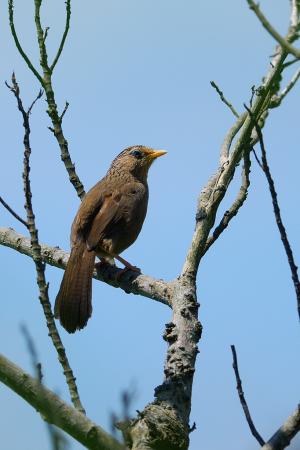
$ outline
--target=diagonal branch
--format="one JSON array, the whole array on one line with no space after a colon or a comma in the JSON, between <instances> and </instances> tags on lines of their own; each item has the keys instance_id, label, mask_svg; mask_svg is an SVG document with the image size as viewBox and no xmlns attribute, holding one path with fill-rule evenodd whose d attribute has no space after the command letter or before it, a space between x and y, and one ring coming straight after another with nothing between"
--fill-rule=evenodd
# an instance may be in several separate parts
<instances>
[{"instance_id":1,"label":"diagonal branch","mask_svg":"<svg viewBox=\"0 0 300 450\"><path fill-rule=\"evenodd\" d=\"M212 87L216 90L219 95L221 100L231 111L235 116L237 118L239 118L239 115L231 103L225 98L224 94L217 85L214 81L211 81L210 83Z\"/></svg>"},{"instance_id":2,"label":"diagonal branch","mask_svg":"<svg viewBox=\"0 0 300 450\"><path fill-rule=\"evenodd\" d=\"M207 240L203 255L205 254L218 238L221 234L228 226L232 218L238 214L240 208L243 206L248 194L248 189L250 185L250 177L249 179L251 162L250 159L249 152L245 152L244 159L244 166L242 170L242 177L240 189L237 196L235 200L229 209L224 214L218 226L214 230L211 236Z\"/></svg>"},{"instance_id":3,"label":"diagonal branch","mask_svg":"<svg viewBox=\"0 0 300 450\"><path fill-rule=\"evenodd\" d=\"M261 449L262 450L282 450L290 445L291 440L293 439L300 430L300 405L298 405L295 411L291 415L275 433Z\"/></svg>"},{"instance_id":4,"label":"diagonal branch","mask_svg":"<svg viewBox=\"0 0 300 450\"><path fill-rule=\"evenodd\" d=\"M283 37L276 30L267 19L261 11L258 5L252 0L247 0L249 7L253 10L257 17L260 21L263 26L269 33L281 46L286 52L292 54L298 59L300 58L300 51L293 46Z\"/></svg>"},{"instance_id":5,"label":"diagonal branch","mask_svg":"<svg viewBox=\"0 0 300 450\"><path fill-rule=\"evenodd\" d=\"M42 77L35 68L27 55L24 51L20 43L15 29L14 22L14 4L13 0L9 0L8 4L9 8L9 20L11 32L16 46L19 52L23 58L29 68L40 82L43 87L44 85L44 81Z\"/></svg>"},{"instance_id":6,"label":"diagonal branch","mask_svg":"<svg viewBox=\"0 0 300 450\"><path fill-rule=\"evenodd\" d=\"M231 345L231 349L233 358L233 367L237 384L237 389L240 401L241 404L248 424L251 431L251 432L256 439L262 447L266 443L258 432L255 426L251 417L250 413L244 394L242 386L242 381L239 374L238 364L236 350L234 345Z\"/></svg>"},{"instance_id":7,"label":"diagonal branch","mask_svg":"<svg viewBox=\"0 0 300 450\"><path fill-rule=\"evenodd\" d=\"M27 228L28 228L28 223L23 219L7 204L4 199L0 196L0 202L10 213L11 214L21 223Z\"/></svg>"},{"instance_id":8,"label":"diagonal branch","mask_svg":"<svg viewBox=\"0 0 300 450\"><path fill-rule=\"evenodd\" d=\"M143 296L160 302L166 305L170 306L175 282L167 282L141 274L136 274L132 277L131 273L122 273L122 269L119 269L114 266L102 265L94 271L94 278L104 282L115 288L122 288L126 293L130 293ZM13 249L33 259L33 254L30 241L31 240L10 228L0 228L0 244ZM42 261L50 265L61 269L65 269L70 254L59 248L40 243Z\"/></svg>"},{"instance_id":9,"label":"diagonal branch","mask_svg":"<svg viewBox=\"0 0 300 450\"><path fill-rule=\"evenodd\" d=\"M94 423L83 414L63 401L55 394L50 390L45 387L37 380L32 377L2 355L0 355L0 381L14 391L39 412L44 420L55 425L67 433L87 448L93 450L125 450L123 446L100 427Z\"/></svg>"},{"instance_id":10,"label":"diagonal branch","mask_svg":"<svg viewBox=\"0 0 300 450\"><path fill-rule=\"evenodd\" d=\"M48 292L48 286L45 275L45 265L42 260L37 228L35 222L35 216L33 211L31 186L29 172L30 174L30 157L31 153L30 138L30 134L29 113L32 107L32 105L27 112L25 111L20 96L20 90L13 73L12 80L12 87L10 88L17 100L18 108L23 118L24 136L24 157L23 180L25 199L25 207L27 215L27 220L33 259L36 267L37 282L39 290L39 298L46 319L46 323L49 331L49 335L57 352L58 358L63 370L73 404L80 411L84 413L83 407L81 403L74 375L69 363L67 356L55 323L51 308Z\"/></svg>"},{"instance_id":11,"label":"diagonal branch","mask_svg":"<svg viewBox=\"0 0 300 450\"><path fill-rule=\"evenodd\" d=\"M282 101L294 86L298 80L300 76L300 69L298 69L290 81L284 89L277 95L272 98L272 101L270 107L276 107L280 105Z\"/></svg>"}]
</instances>

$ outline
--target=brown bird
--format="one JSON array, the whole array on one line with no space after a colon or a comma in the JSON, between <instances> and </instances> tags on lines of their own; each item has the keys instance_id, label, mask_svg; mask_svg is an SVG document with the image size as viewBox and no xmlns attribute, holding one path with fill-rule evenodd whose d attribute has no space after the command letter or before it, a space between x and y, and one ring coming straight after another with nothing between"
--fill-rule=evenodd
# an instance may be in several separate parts
<instances>
[{"instance_id":1,"label":"brown bird","mask_svg":"<svg viewBox=\"0 0 300 450\"><path fill-rule=\"evenodd\" d=\"M103 262L112 262L114 257L124 264L127 270L139 270L118 255L135 241L141 230L146 215L148 200L148 188L147 179L148 171L154 159L167 153L163 150L155 151L154 149L139 145L127 148L120 153L113 161L105 177L101 180L84 196L71 228L71 253L56 300L54 313L64 328L70 333L85 327L92 312L91 298L92 294L92 277L96 255Z\"/></svg>"}]
</instances>

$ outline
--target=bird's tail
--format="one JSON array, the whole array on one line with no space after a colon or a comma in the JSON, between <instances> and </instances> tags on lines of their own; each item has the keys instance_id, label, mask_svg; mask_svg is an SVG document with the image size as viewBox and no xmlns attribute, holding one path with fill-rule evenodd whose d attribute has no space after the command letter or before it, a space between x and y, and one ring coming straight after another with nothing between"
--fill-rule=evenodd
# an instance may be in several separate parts
<instances>
[{"instance_id":1,"label":"bird's tail","mask_svg":"<svg viewBox=\"0 0 300 450\"><path fill-rule=\"evenodd\" d=\"M70 334L85 327L92 313L91 294L92 296L92 277L95 259L95 252L87 250L85 242L78 242L72 249L71 253L55 303L54 314L56 318L59 318L61 324Z\"/></svg>"}]
</instances>

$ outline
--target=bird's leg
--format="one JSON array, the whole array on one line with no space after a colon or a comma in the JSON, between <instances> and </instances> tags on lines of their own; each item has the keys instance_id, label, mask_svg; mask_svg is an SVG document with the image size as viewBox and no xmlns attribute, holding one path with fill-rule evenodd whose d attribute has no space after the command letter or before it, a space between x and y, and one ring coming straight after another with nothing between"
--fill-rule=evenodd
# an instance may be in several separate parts
<instances>
[{"instance_id":1,"label":"bird's leg","mask_svg":"<svg viewBox=\"0 0 300 450\"><path fill-rule=\"evenodd\" d=\"M113 258L109 258L97 255L100 260L99 262L95 263L95 266L96 270L99 270L101 267L109 265L110 266L115 266L115 264Z\"/></svg>"},{"instance_id":2,"label":"bird's leg","mask_svg":"<svg viewBox=\"0 0 300 450\"><path fill-rule=\"evenodd\" d=\"M114 255L114 258L118 260L120 262L125 266L118 274L118 278L122 275L129 270L136 272L141 273L141 269L137 267L132 265L127 261L125 259L118 255Z\"/></svg>"}]
</instances>

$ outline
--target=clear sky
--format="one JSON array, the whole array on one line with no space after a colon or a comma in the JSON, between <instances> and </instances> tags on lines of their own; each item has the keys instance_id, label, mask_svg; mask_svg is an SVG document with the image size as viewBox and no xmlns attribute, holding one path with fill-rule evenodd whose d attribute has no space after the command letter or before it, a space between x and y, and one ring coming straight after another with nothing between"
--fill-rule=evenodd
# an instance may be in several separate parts
<instances>
[{"instance_id":1,"label":"clear sky","mask_svg":"<svg viewBox=\"0 0 300 450\"><path fill-rule=\"evenodd\" d=\"M71 104L64 120L64 129L77 170L87 190L104 175L112 159L126 146L140 144L166 149L169 154L155 163L149 176L150 200L147 218L138 240L123 256L141 268L144 273L169 280L175 278L180 272L193 232L196 200L200 190L217 167L220 144L234 119L209 84L216 81L238 111L251 96L251 86L259 84L268 67L274 44L243 0L209 2L169 0L113 0L84 2L73 0L70 34L54 75L56 98L61 111L66 100ZM266 440L295 409L299 399L299 330L295 297L285 256L275 223L266 182L257 164L253 162L248 200L236 218L203 260L198 277L198 294L201 305L200 318L204 328L196 367L191 423L196 422L198 429L191 434L190 450L226 448L232 450L258 448L245 421L237 396L231 362L230 344L236 344L245 391L256 426ZM153 390L162 380L166 345L162 338L164 326L171 318L171 311L162 304L93 282L93 317L84 331L71 336L60 329L88 416L109 430L111 412L121 413L121 392L134 387L135 396L131 411L140 410L153 399ZM69 400L63 377L48 336L37 293L32 260L1 246L1 352L28 371L33 371L19 324L25 323L34 339L43 367L46 384ZM78 200L61 163L57 144L47 128L49 124L44 98L35 107L31 117L32 139L32 175L33 199L41 241L68 249L70 225L78 206ZM17 52L9 32L6 1L1 0L0 51L2 62L0 70L0 90L2 137L2 163L0 169L0 194L23 216L22 168L22 124L14 99L4 84L15 70L25 104L29 105L39 89L38 83ZM283 216L296 258L299 263L299 83L279 109L271 112L265 131L265 140L273 173L278 189ZM50 448L45 426L36 412L5 387L0 385L1 446L7 450L45 450ZM16 27L23 45L37 65L38 57L34 30L33 1L15 0ZM48 38L49 55L53 57L63 29L65 3L61 0L43 1L43 24L50 27ZM289 1L261 0L261 7L282 33L287 29L289 18ZM62 277L62 271L49 267L46 272L53 303ZM1 226L10 226L22 233L27 233L5 210L0 209ZM238 178L220 210L225 211L238 188ZM299 437L290 448L300 449ZM82 448L78 443L72 443L72 450Z\"/></svg>"}]
</instances>

